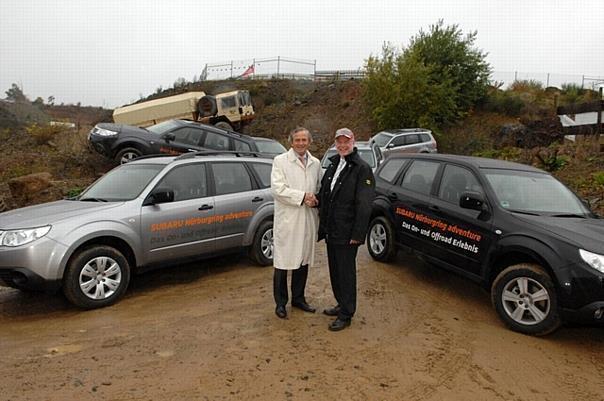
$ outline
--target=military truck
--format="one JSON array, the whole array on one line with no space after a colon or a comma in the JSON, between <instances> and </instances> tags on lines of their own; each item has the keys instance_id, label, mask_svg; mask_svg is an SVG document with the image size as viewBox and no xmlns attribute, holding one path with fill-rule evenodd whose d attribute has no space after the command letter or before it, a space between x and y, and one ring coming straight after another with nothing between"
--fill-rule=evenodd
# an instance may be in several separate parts
<instances>
[{"instance_id":1,"label":"military truck","mask_svg":"<svg viewBox=\"0 0 604 401\"><path fill-rule=\"evenodd\" d=\"M190 92L158 99L151 100L114 109L113 118L116 123L145 127L150 126L169 119L185 119L213 125L220 128L239 131L248 123L252 121L255 115L248 90L238 90L219 94L214 96L201 92Z\"/></svg>"}]
</instances>

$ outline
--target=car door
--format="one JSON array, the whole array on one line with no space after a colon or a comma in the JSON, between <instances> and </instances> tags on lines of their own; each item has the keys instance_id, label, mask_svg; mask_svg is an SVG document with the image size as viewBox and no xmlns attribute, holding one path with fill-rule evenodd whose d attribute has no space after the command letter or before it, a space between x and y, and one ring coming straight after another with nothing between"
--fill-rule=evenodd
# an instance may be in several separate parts
<instances>
[{"instance_id":1,"label":"car door","mask_svg":"<svg viewBox=\"0 0 604 401\"><path fill-rule=\"evenodd\" d=\"M442 261L458 268L471 275L480 275L480 268L486 257L493 240L493 235L491 230L492 222L490 213L461 208L459 204L462 193L467 192L475 192L485 194L483 187L474 173L468 168L453 164L446 164L441 175L437 196L433 198L431 209L433 216L447 225L438 231L434 230L432 234L435 246L433 255Z\"/></svg>"},{"instance_id":2,"label":"car door","mask_svg":"<svg viewBox=\"0 0 604 401\"><path fill-rule=\"evenodd\" d=\"M211 163L211 174L215 191L216 219L216 249L219 250L242 246L244 236L253 216L260 205L268 199L267 189L261 189L255 184L249 171L243 162L235 161L219 161Z\"/></svg>"},{"instance_id":3,"label":"car door","mask_svg":"<svg viewBox=\"0 0 604 401\"><path fill-rule=\"evenodd\" d=\"M398 182L390 188L388 196L392 203L394 214L394 223L398 241L402 244L423 252L429 252L433 246L430 236L433 217L430 209L433 185L441 164L436 161L419 160L417 159L412 161Z\"/></svg>"},{"instance_id":4,"label":"car door","mask_svg":"<svg viewBox=\"0 0 604 401\"><path fill-rule=\"evenodd\" d=\"M212 253L215 249L215 219L214 198L209 195L206 170L208 166L204 163L196 163L175 167L164 176L155 187L169 189L174 191L174 201L155 205L143 206L141 212L141 220L143 248L148 256L147 263L154 263L186 257Z\"/></svg>"},{"instance_id":5,"label":"car door","mask_svg":"<svg viewBox=\"0 0 604 401\"><path fill-rule=\"evenodd\" d=\"M202 140L204 131L193 127L183 127L181 128L177 128L163 135L164 139L160 146L160 152L170 154L180 154L188 152L195 151L200 149L200 144ZM166 135L173 139L167 140L165 139Z\"/></svg>"}]
</instances>

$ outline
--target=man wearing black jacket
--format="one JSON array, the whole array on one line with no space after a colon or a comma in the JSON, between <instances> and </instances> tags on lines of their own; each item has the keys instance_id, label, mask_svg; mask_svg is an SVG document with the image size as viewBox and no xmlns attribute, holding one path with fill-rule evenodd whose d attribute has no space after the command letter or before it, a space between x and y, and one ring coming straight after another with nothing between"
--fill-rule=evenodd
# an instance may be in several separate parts
<instances>
[{"instance_id":1,"label":"man wearing black jacket","mask_svg":"<svg viewBox=\"0 0 604 401\"><path fill-rule=\"evenodd\" d=\"M370 217L375 185L373 173L369 165L360 158L354 145L354 134L349 128L341 128L336 131L335 144L338 154L330 158L331 164L327 169L321 182L321 188L318 195L319 205L319 240L326 239L331 286L337 303L335 307L324 310L324 314L337 317L328 327L330 331L339 331L349 326L356 309L356 257L359 245L364 244Z\"/></svg>"}]
</instances>

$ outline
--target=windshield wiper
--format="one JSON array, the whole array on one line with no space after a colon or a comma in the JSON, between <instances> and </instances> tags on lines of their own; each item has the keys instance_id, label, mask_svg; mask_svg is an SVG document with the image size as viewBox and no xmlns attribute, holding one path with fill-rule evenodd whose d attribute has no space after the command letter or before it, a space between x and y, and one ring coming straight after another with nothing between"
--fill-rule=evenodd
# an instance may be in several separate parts
<instances>
[{"instance_id":1,"label":"windshield wiper","mask_svg":"<svg viewBox=\"0 0 604 401\"><path fill-rule=\"evenodd\" d=\"M521 214L537 216L540 216L540 214L533 212L531 212L523 210L507 209L509 212Z\"/></svg>"},{"instance_id":2,"label":"windshield wiper","mask_svg":"<svg viewBox=\"0 0 604 401\"><path fill-rule=\"evenodd\" d=\"M555 214L551 215L551 217L555 217L570 218L586 218L586 216L581 214L567 213L564 213L560 214Z\"/></svg>"},{"instance_id":3,"label":"windshield wiper","mask_svg":"<svg viewBox=\"0 0 604 401\"><path fill-rule=\"evenodd\" d=\"M109 202L105 199L92 197L87 197L89 198L80 198L79 201L83 201L100 202Z\"/></svg>"}]
</instances>

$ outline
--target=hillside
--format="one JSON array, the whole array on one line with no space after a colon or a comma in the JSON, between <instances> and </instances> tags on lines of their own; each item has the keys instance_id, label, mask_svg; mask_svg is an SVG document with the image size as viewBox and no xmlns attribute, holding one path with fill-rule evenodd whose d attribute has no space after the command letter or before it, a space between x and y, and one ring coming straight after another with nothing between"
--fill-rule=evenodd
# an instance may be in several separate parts
<instances>
[{"instance_id":1,"label":"hillside","mask_svg":"<svg viewBox=\"0 0 604 401\"><path fill-rule=\"evenodd\" d=\"M458 125L446 128L438 138L440 153L472 154L518 161L548 169L590 202L599 213L604 214L604 158L592 141L577 144L560 142L561 128L553 111L558 94L545 92L536 95L527 90L510 98L508 94L498 91L474 110ZM0 148L4 162L0 166L0 209L8 209L55 199L77 193L115 165L88 148L86 137L93 125L101 121L111 121L111 110L91 107L69 106L44 106L41 110L45 118L38 116L36 121L58 120L75 122L75 130L26 125L22 120L15 121L15 117L0 103ZM194 90L216 93L237 89L247 89L251 93L257 116L253 123L245 129L245 133L274 138L287 146L287 133L296 126L306 126L315 137L310 151L320 157L332 142L333 131L344 126L351 128L360 140L368 139L376 130L369 117L361 97L361 84L357 81L315 83L310 81L271 80L267 81L215 81L198 83L152 95L148 99ZM7 184L11 179L33 173L50 172L51 185L35 193L12 195Z\"/></svg>"}]
</instances>

